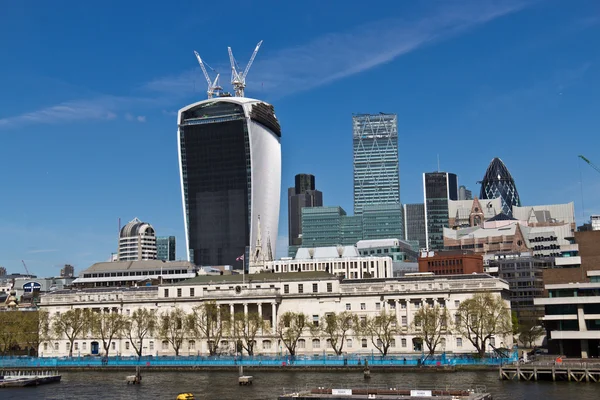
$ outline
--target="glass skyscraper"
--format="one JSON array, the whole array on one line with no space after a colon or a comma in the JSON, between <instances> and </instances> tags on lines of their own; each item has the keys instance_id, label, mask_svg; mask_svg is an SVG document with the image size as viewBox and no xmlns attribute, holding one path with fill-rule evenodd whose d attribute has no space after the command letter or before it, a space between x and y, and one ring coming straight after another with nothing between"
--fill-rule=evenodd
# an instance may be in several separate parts
<instances>
[{"instance_id":1,"label":"glass skyscraper","mask_svg":"<svg viewBox=\"0 0 600 400\"><path fill-rule=\"evenodd\" d=\"M419 203L415 204L405 204L404 207L405 240L418 242L420 249L427 248L425 221L425 211L423 203Z\"/></svg>"},{"instance_id":2,"label":"glass skyscraper","mask_svg":"<svg viewBox=\"0 0 600 400\"><path fill-rule=\"evenodd\" d=\"M444 248L443 231L443 227L448 227L449 221L449 217L448 200L458 200L458 190L457 177L454 173L441 172L423 173L424 197L424 201L426 244L427 250L441 250Z\"/></svg>"},{"instance_id":3,"label":"glass skyscraper","mask_svg":"<svg viewBox=\"0 0 600 400\"><path fill-rule=\"evenodd\" d=\"M302 209L306 207L319 207L323 205L322 192L315 189L315 179L314 175L306 174L299 174L295 176L295 186L288 189L288 236L289 240L288 253L289 257L294 257L298 247L302 245Z\"/></svg>"},{"instance_id":4,"label":"glass skyscraper","mask_svg":"<svg viewBox=\"0 0 600 400\"><path fill-rule=\"evenodd\" d=\"M519 195L513 178L505 165L500 158L494 158L488 167L481 183L480 199L492 199L500 197L502 204L502 212L506 215L512 217L512 206L521 206Z\"/></svg>"},{"instance_id":5,"label":"glass skyscraper","mask_svg":"<svg viewBox=\"0 0 600 400\"><path fill-rule=\"evenodd\" d=\"M166 237L156 237L157 255L157 259L167 261L174 261L176 257L176 240L175 236L170 236Z\"/></svg>"},{"instance_id":6,"label":"glass skyscraper","mask_svg":"<svg viewBox=\"0 0 600 400\"><path fill-rule=\"evenodd\" d=\"M354 215L361 215L365 205L382 204L400 204L399 158L398 147L397 115L393 114L361 114L353 116L353 156L354 178Z\"/></svg>"},{"instance_id":7,"label":"glass skyscraper","mask_svg":"<svg viewBox=\"0 0 600 400\"><path fill-rule=\"evenodd\" d=\"M244 255L244 263L249 263L250 251L254 254L260 225L261 250L264 254L276 248L278 225L281 178L281 155L280 144L281 130L272 105L254 99L235 97L224 97L202 101L185 107L178 114L178 132L179 156L187 254L189 260L198 265L230 265L236 268L242 268L242 263L235 260Z\"/></svg>"},{"instance_id":8,"label":"glass skyscraper","mask_svg":"<svg viewBox=\"0 0 600 400\"><path fill-rule=\"evenodd\" d=\"M403 216L402 204L386 204L364 205L362 216L363 234L362 239L366 240L377 239L404 239Z\"/></svg>"}]
</instances>

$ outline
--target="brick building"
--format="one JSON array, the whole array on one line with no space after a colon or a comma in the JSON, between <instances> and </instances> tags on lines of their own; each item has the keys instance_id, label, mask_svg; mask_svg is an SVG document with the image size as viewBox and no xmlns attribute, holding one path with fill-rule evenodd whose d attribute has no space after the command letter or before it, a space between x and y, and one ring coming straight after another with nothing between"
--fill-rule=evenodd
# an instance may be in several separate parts
<instances>
[{"instance_id":1,"label":"brick building","mask_svg":"<svg viewBox=\"0 0 600 400\"><path fill-rule=\"evenodd\" d=\"M462 274L483 273L483 256L475 253L466 251L451 251L427 252L423 251L418 260L419 268L419 272L431 272L437 275L449 275Z\"/></svg>"},{"instance_id":2,"label":"brick building","mask_svg":"<svg viewBox=\"0 0 600 400\"><path fill-rule=\"evenodd\" d=\"M575 232L575 243L578 247L578 256L562 258L556 258L555 261L556 266L551 269L545 269L543 272L543 280L545 285L554 284L565 284L573 282L590 282L587 271L600 270L600 231L583 231L581 232ZM569 268L561 267L564 261L569 261L570 258L578 262L572 263L581 265Z\"/></svg>"}]
</instances>

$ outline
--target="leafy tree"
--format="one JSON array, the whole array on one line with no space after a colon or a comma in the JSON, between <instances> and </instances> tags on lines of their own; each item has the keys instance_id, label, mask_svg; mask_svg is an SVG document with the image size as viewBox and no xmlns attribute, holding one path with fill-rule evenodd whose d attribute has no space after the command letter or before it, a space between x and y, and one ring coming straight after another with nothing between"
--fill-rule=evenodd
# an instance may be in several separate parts
<instances>
[{"instance_id":1,"label":"leafy tree","mask_svg":"<svg viewBox=\"0 0 600 400\"><path fill-rule=\"evenodd\" d=\"M457 318L456 331L469 340L474 346L481 357L485 356L486 343L492 336L512 334L511 317L509 309L501 297L487 293L479 293L461 303L457 312Z\"/></svg>"},{"instance_id":2,"label":"leafy tree","mask_svg":"<svg viewBox=\"0 0 600 400\"><path fill-rule=\"evenodd\" d=\"M234 315L231 333L237 343L240 343L242 347L250 357L254 354L255 339L260 329L264 330L267 329L267 324L258 313L236 313Z\"/></svg>"},{"instance_id":3,"label":"leafy tree","mask_svg":"<svg viewBox=\"0 0 600 400\"><path fill-rule=\"evenodd\" d=\"M411 329L414 336L422 339L429 351L429 354L433 355L437 347L442 341L444 335L449 329L448 325L449 321L447 309L443 308L436 304L435 306L424 305L415 313Z\"/></svg>"},{"instance_id":4,"label":"leafy tree","mask_svg":"<svg viewBox=\"0 0 600 400\"><path fill-rule=\"evenodd\" d=\"M105 356L108 356L111 344L115 339L121 337L125 329L128 325L128 320L124 315L117 312L93 312L91 320L91 329L93 334L100 337L102 339Z\"/></svg>"},{"instance_id":5,"label":"leafy tree","mask_svg":"<svg viewBox=\"0 0 600 400\"><path fill-rule=\"evenodd\" d=\"M286 347L291 356L295 356L296 352L296 348L298 341L304 332L308 327L308 317L302 312L297 313L289 311L282 314L277 325L277 335Z\"/></svg>"},{"instance_id":6,"label":"leafy tree","mask_svg":"<svg viewBox=\"0 0 600 400\"><path fill-rule=\"evenodd\" d=\"M155 311L141 308L134 311L130 317L126 319L124 330L126 337L128 338L138 357L142 357L143 344L144 338L155 329L157 320Z\"/></svg>"},{"instance_id":7,"label":"leafy tree","mask_svg":"<svg viewBox=\"0 0 600 400\"><path fill-rule=\"evenodd\" d=\"M364 324L359 324L359 334L370 337L371 341L381 354L382 356L386 356L391 346L395 339L395 336L399 334L399 330L397 324L397 319L394 313L388 313L384 310L382 310L379 315L367 318Z\"/></svg>"},{"instance_id":8,"label":"leafy tree","mask_svg":"<svg viewBox=\"0 0 600 400\"><path fill-rule=\"evenodd\" d=\"M524 345L529 347L533 347L533 343L546 334L545 330L543 326L537 321L525 321L519 325L519 339Z\"/></svg>"},{"instance_id":9,"label":"leafy tree","mask_svg":"<svg viewBox=\"0 0 600 400\"><path fill-rule=\"evenodd\" d=\"M90 323L90 315L91 311L89 309L75 308L62 313L54 315L52 319L52 332L57 338L66 337L69 342L69 357L72 357L73 349L73 344L76 339L82 336L88 330Z\"/></svg>"},{"instance_id":10,"label":"leafy tree","mask_svg":"<svg viewBox=\"0 0 600 400\"><path fill-rule=\"evenodd\" d=\"M336 354L341 355L343 351L343 347L346 339L348 337L351 330L358 325L358 317L350 312L345 311L340 313L329 313L322 317L321 320L320 327L311 329L316 336L322 335L327 338Z\"/></svg>"},{"instance_id":11,"label":"leafy tree","mask_svg":"<svg viewBox=\"0 0 600 400\"><path fill-rule=\"evenodd\" d=\"M206 339L208 346L210 357L217 354L221 338L227 334L231 325L231 316L228 308L221 309L214 301L210 302L206 302L196 307L194 307L192 313L188 316L187 321L189 329L193 332L195 336L201 339Z\"/></svg>"},{"instance_id":12,"label":"leafy tree","mask_svg":"<svg viewBox=\"0 0 600 400\"><path fill-rule=\"evenodd\" d=\"M44 310L37 311L33 311L21 312L22 316L20 318L20 338L20 342L24 344L37 355L41 343L49 341L49 329L48 312Z\"/></svg>"},{"instance_id":13,"label":"leafy tree","mask_svg":"<svg viewBox=\"0 0 600 400\"><path fill-rule=\"evenodd\" d=\"M176 356L178 356L184 339L187 335L188 331L188 327L186 323L186 315L182 309L178 308L174 308L173 310L162 313L160 317L159 332L161 339L166 340L170 343L175 351Z\"/></svg>"},{"instance_id":14,"label":"leafy tree","mask_svg":"<svg viewBox=\"0 0 600 400\"><path fill-rule=\"evenodd\" d=\"M19 339L19 335L21 330L20 325L20 320L22 312L16 311L0 311L0 352L4 355L9 354L13 348L17 346Z\"/></svg>"}]
</instances>

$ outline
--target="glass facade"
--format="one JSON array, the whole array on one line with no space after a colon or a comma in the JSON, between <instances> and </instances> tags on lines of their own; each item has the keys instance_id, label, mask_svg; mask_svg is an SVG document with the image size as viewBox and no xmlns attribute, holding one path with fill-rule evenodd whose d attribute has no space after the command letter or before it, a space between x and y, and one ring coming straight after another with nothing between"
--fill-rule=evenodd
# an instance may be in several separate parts
<instances>
[{"instance_id":1,"label":"glass facade","mask_svg":"<svg viewBox=\"0 0 600 400\"><path fill-rule=\"evenodd\" d=\"M288 237L289 243L288 254L293 257L295 255L297 247L302 244L302 209L306 207L319 207L323 205L322 198L322 192L315 190L315 176L307 174L298 174L295 178L295 186L288 189Z\"/></svg>"},{"instance_id":2,"label":"glass facade","mask_svg":"<svg viewBox=\"0 0 600 400\"><path fill-rule=\"evenodd\" d=\"M363 238L363 222L361 216L343 216L340 221L340 237L339 244L344 245L354 245Z\"/></svg>"},{"instance_id":3,"label":"glass facade","mask_svg":"<svg viewBox=\"0 0 600 400\"><path fill-rule=\"evenodd\" d=\"M387 239L391 238L400 239L404 239L403 216L403 207L399 204L387 204L363 205L362 222L363 233L362 237L364 240L377 239Z\"/></svg>"},{"instance_id":4,"label":"glass facade","mask_svg":"<svg viewBox=\"0 0 600 400\"><path fill-rule=\"evenodd\" d=\"M417 241L420 249L426 248L426 242L425 215L425 211L424 204L405 204L404 207L405 238L408 241Z\"/></svg>"},{"instance_id":5,"label":"glass facade","mask_svg":"<svg viewBox=\"0 0 600 400\"><path fill-rule=\"evenodd\" d=\"M452 173L442 172L424 173L424 188L425 208L426 230L426 246L428 250L443 250L444 246L443 233L443 228L448 227L449 219L448 200L458 200L458 194L457 176Z\"/></svg>"},{"instance_id":6,"label":"glass facade","mask_svg":"<svg viewBox=\"0 0 600 400\"><path fill-rule=\"evenodd\" d=\"M156 241L157 249L157 259L167 261L174 261L176 258L176 240L175 236L170 236L166 237L157 237Z\"/></svg>"},{"instance_id":7,"label":"glass facade","mask_svg":"<svg viewBox=\"0 0 600 400\"><path fill-rule=\"evenodd\" d=\"M251 179L248 129L242 105L226 102L205 102L182 113L180 125L180 149L183 189L188 237L188 249L190 260L199 265L237 265L236 258L246 253L250 234L250 197Z\"/></svg>"},{"instance_id":8,"label":"glass facade","mask_svg":"<svg viewBox=\"0 0 600 400\"><path fill-rule=\"evenodd\" d=\"M498 158L494 158L488 167L481 183L480 199L491 199L500 197L502 201L502 212L508 216L512 217L512 206L521 206L519 195L513 178L502 160Z\"/></svg>"},{"instance_id":9,"label":"glass facade","mask_svg":"<svg viewBox=\"0 0 600 400\"><path fill-rule=\"evenodd\" d=\"M346 216L346 212L340 207L312 207L312 208L302 208L302 247L316 247L329 246L341 244L341 219Z\"/></svg>"},{"instance_id":10,"label":"glass facade","mask_svg":"<svg viewBox=\"0 0 600 400\"><path fill-rule=\"evenodd\" d=\"M354 204L354 215L361 215L366 204L400 204L399 160L398 147L397 116L393 114L380 114L371 115L363 114L353 116L353 130Z\"/></svg>"}]
</instances>

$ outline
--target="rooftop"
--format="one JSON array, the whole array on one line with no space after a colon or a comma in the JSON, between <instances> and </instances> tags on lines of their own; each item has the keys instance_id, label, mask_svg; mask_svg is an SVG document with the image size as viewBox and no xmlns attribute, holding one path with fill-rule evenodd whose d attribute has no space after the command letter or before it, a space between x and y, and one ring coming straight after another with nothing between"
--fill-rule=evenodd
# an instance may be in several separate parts
<instances>
[{"instance_id":1,"label":"rooftop","mask_svg":"<svg viewBox=\"0 0 600 400\"><path fill-rule=\"evenodd\" d=\"M141 261L126 261L104 262L95 263L85 270L80 272L80 277L85 273L111 272L124 271L134 271L155 270L159 270L163 268L170 269L194 269L195 265L188 261L174 261L152 260L145 260Z\"/></svg>"},{"instance_id":2,"label":"rooftop","mask_svg":"<svg viewBox=\"0 0 600 400\"><path fill-rule=\"evenodd\" d=\"M169 285L178 285L207 284L226 283L242 283L242 281L257 283L266 282L288 281L295 280L301 281L310 280L315 280L338 279L338 276L321 271L308 271L304 272L270 273L246 274L245 276L241 274L231 275L213 275L199 276L177 283Z\"/></svg>"}]
</instances>

